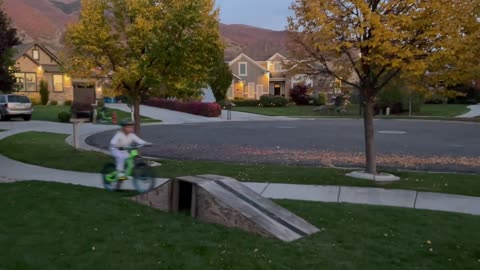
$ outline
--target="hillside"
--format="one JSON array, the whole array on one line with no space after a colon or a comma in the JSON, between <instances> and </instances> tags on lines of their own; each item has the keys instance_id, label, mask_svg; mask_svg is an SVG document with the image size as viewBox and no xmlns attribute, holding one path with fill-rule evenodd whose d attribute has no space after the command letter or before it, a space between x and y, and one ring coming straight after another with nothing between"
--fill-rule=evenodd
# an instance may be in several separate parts
<instances>
[{"instance_id":1,"label":"hillside","mask_svg":"<svg viewBox=\"0 0 480 270\"><path fill-rule=\"evenodd\" d=\"M3 8L9 15L12 19L14 24L19 30L20 35L25 42L37 41L47 45L54 50L61 49L60 40L67 24L77 19L80 9L80 0L4 0ZM283 31L275 31L244 25L231 25L221 24L220 30L227 46L225 52L226 59L231 59L243 52L257 60L261 60L266 59L277 52L287 54L286 44L287 40L287 33Z\"/></svg>"}]
</instances>

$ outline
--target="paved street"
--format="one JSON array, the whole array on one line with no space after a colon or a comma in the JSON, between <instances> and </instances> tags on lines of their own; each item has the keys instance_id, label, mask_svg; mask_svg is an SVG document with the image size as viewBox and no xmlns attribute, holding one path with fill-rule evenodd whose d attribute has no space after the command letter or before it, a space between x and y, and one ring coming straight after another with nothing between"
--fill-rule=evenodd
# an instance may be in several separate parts
<instances>
[{"instance_id":1,"label":"paved street","mask_svg":"<svg viewBox=\"0 0 480 270\"><path fill-rule=\"evenodd\" d=\"M344 119L322 119L315 120L210 123L143 127L142 135L145 139L154 143L155 147L145 150L148 155L165 158L176 158L261 163L279 163L317 165L361 165L363 161L363 121ZM480 155L480 125L475 123L423 121L387 120L376 120L376 135L379 163L387 167L415 168L436 170L480 172L480 161L476 161ZM105 148L114 132L106 132L89 137L87 143Z\"/></svg>"}]
</instances>

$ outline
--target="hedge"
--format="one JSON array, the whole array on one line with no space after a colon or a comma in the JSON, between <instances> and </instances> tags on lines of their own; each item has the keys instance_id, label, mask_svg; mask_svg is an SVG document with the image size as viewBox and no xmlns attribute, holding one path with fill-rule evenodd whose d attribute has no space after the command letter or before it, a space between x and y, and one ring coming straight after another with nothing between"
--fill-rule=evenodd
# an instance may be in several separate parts
<instances>
[{"instance_id":1,"label":"hedge","mask_svg":"<svg viewBox=\"0 0 480 270\"><path fill-rule=\"evenodd\" d=\"M217 117L221 115L222 110L220 105L216 103L189 102L182 102L175 100L169 100L157 98L152 98L147 101L143 104L150 106L166 109L198 115L208 117Z\"/></svg>"},{"instance_id":2,"label":"hedge","mask_svg":"<svg viewBox=\"0 0 480 270\"><path fill-rule=\"evenodd\" d=\"M232 102L234 103L236 107L256 107L260 105L259 100L251 99L236 99Z\"/></svg>"},{"instance_id":3,"label":"hedge","mask_svg":"<svg viewBox=\"0 0 480 270\"><path fill-rule=\"evenodd\" d=\"M260 104L264 107L284 107L288 104L289 100L281 96L271 96L265 95L260 97Z\"/></svg>"}]
</instances>

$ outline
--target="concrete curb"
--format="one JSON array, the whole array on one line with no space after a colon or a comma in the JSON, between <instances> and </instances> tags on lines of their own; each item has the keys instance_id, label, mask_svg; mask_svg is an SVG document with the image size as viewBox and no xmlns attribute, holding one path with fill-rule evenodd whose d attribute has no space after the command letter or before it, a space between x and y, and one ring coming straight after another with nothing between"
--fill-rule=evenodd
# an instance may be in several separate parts
<instances>
[{"instance_id":1,"label":"concrete curb","mask_svg":"<svg viewBox=\"0 0 480 270\"><path fill-rule=\"evenodd\" d=\"M391 174L384 173L377 175L372 174L361 171L355 171L347 174L345 175L352 178L359 179L370 180L378 182L393 182L398 181L401 179L400 178Z\"/></svg>"}]
</instances>

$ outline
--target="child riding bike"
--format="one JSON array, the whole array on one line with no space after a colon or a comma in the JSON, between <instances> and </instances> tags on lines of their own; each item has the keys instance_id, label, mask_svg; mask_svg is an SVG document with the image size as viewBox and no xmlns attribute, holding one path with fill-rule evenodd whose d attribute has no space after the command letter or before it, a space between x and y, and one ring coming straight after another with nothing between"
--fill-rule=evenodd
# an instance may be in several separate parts
<instances>
[{"instance_id":1,"label":"child riding bike","mask_svg":"<svg viewBox=\"0 0 480 270\"><path fill-rule=\"evenodd\" d=\"M141 145L151 145L151 143L145 141L139 138L134 132L134 123L127 119L120 121L121 130L116 133L110 142L110 150L112 155L115 159L116 165L116 169L118 173L118 179L125 180L125 162L129 157L129 152L126 150L134 144Z\"/></svg>"}]
</instances>

